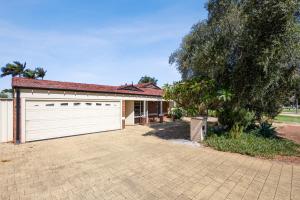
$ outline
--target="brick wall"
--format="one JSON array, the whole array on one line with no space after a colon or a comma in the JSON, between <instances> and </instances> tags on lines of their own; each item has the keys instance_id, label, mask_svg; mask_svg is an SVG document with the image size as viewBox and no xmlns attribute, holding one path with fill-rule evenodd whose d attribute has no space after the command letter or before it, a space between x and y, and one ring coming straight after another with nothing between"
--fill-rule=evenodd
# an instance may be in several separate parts
<instances>
[{"instance_id":1,"label":"brick wall","mask_svg":"<svg viewBox=\"0 0 300 200\"><path fill-rule=\"evenodd\" d=\"M160 102L156 102L150 101L148 103L148 113L158 113L158 103Z\"/></svg>"}]
</instances>

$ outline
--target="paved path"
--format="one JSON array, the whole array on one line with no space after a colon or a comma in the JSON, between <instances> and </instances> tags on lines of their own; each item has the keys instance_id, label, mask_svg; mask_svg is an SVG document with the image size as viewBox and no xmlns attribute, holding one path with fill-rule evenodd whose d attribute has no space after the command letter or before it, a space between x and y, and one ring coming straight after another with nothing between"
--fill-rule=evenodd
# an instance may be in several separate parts
<instances>
[{"instance_id":1,"label":"paved path","mask_svg":"<svg viewBox=\"0 0 300 200\"><path fill-rule=\"evenodd\" d=\"M182 200L187 199L275 199L300 199L300 166L268 161L235 154L225 153L199 147L177 144L155 136L157 131L159 137L169 126L156 126L153 133L149 127L136 126L126 128L126 130L87 135L29 143L22 145L0 144L0 199L7 199L110 199L114 200L123 199L147 199L151 200L160 199ZM182 131L179 125L175 130Z\"/></svg>"},{"instance_id":2,"label":"paved path","mask_svg":"<svg viewBox=\"0 0 300 200\"><path fill-rule=\"evenodd\" d=\"M300 113L296 114L298 113L283 112L281 113L280 114L280 115L287 116L296 117L300 117Z\"/></svg>"}]
</instances>

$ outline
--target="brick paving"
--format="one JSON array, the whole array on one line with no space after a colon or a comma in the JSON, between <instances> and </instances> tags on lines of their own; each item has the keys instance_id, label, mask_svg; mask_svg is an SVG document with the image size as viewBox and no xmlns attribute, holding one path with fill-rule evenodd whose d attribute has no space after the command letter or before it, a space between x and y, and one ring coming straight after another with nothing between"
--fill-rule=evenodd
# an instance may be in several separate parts
<instances>
[{"instance_id":1,"label":"brick paving","mask_svg":"<svg viewBox=\"0 0 300 200\"><path fill-rule=\"evenodd\" d=\"M210 199L214 200L259 199L263 200L276 199L300 199L300 165L284 163L259 159L241 155L215 151L208 148L198 147L172 143L167 139L148 133L161 132L169 128L169 125L163 125L152 128L141 126L128 127L124 130L50 140L28 143L22 145L0 144L0 199L103 199L107 200L132 199L146 199L153 200L158 199L185 200ZM176 122L174 131L182 131L180 124Z\"/></svg>"}]
</instances>

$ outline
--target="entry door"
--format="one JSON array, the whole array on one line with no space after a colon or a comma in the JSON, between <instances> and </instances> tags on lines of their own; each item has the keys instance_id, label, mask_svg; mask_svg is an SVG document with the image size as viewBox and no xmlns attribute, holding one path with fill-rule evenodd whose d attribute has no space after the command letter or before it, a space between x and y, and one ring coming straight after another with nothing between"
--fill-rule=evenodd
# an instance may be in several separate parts
<instances>
[{"instance_id":1,"label":"entry door","mask_svg":"<svg viewBox=\"0 0 300 200\"><path fill-rule=\"evenodd\" d=\"M44 139L53 138L97 132L121 129L121 116L120 101L99 101L95 102L83 101L27 101L26 104L26 141L40 140Z\"/></svg>"}]
</instances>

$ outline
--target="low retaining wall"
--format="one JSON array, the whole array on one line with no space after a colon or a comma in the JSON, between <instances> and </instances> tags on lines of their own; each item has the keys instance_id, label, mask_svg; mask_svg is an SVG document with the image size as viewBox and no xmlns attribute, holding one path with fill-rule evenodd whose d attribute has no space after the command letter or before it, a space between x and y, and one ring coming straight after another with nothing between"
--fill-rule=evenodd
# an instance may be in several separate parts
<instances>
[{"instance_id":1,"label":"low retaining wall","mask_svg":"<svg viewBox=\"0 0 300 200\"><path fill-rule=\"evenodd\" d=\"M3 142L11 142L13 139L13 100L11 99L0 99L0 143Z\"/></svg>"}]
</instances>

